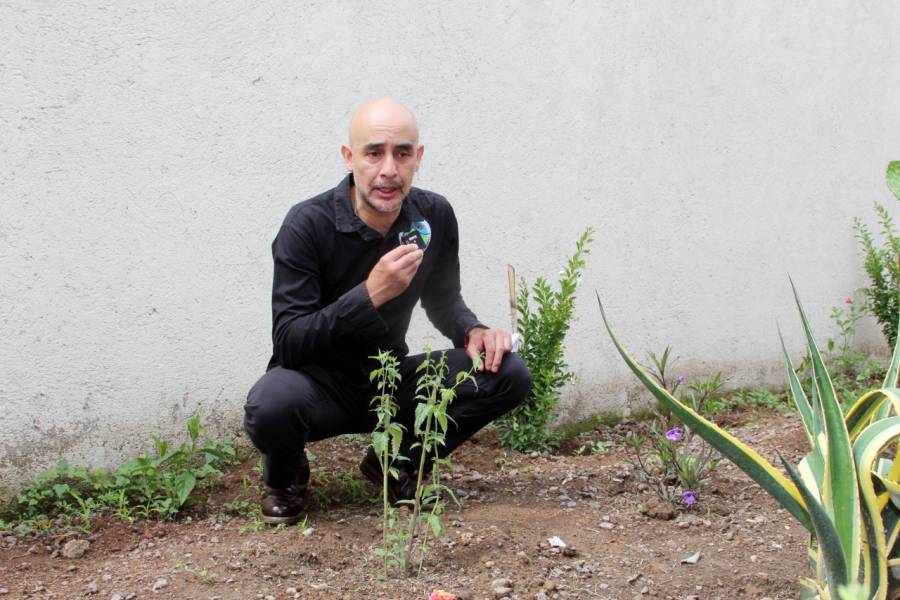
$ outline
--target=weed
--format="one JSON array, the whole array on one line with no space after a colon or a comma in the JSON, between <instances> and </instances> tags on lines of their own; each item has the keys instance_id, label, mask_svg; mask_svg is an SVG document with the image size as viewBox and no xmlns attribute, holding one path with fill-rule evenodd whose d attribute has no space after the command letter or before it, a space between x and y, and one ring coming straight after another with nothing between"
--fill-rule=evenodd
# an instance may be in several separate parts
<instances>
[{"instance_id":1,"label":"weed","mask_svg":"<svg viewBox=\"0 0 900 600\"><path fill-rule=\"evenodd\" d=\"M154 453L141 456L114 471L70 466L64 459L55 467L45 471L19 493L4 514L3 525L22 526L28 529L45 529L60 525L89 531L94 514L103 512L115 515L127 522L140 518L173 519L183 511L199 488L222 476L221 468L235 463L235 450L229 437L217 442L206 437L198 415L187 421L188 441L175 448L154 435Z\"/></svg>"},{"instance_id":2,"label":"weed","mask_svg":"<svg viewBox=\"0 0 900 600\"><path fill-rule=\"evenodd\" d=\"M611 442L599 440L593 440L580 446L574 450L574 454L579 456L584 455L589 455L593 456L606 454L612 446Z\"/></svg>"}]
</instances>

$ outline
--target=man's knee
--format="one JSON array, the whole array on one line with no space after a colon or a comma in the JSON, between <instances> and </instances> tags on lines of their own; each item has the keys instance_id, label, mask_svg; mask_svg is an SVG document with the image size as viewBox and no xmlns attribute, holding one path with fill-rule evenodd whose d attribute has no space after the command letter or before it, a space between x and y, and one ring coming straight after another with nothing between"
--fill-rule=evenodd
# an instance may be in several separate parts
<instances>
[{"instance_id":1,"label":"man's knee","mask_svg":"<svg viewBox=\"0 0 900 600\"><path fill-rule=\"evenodd\" d=\"M511 407L519 405L526 397L531 387L531 373L526 363L518 354L510 353L504 357L498 376L504 379L508 388L508 395Z\"/></svg>"},{"instance_id":2,"label":"man's knee","mask_svg":"<svg viewBox=\"0 0 900 600\"><path fill-rule=\"evenodd\" d=\"M261 449L285 435L295 436L308 427L301 408L305 405L303 393L312 393L308 386L302 385L304 376L295 372L288 373L285 369L277 368L266 373L249 391L245 406L244 429L255 445Z\"/></svg>"}]
</instances>

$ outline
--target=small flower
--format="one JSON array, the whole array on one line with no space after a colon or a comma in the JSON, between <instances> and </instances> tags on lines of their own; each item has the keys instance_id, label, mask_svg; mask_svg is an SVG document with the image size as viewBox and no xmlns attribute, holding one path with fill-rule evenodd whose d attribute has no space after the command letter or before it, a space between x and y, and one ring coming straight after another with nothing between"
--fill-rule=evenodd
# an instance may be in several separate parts
<instances>
[{"instance_id":1,"label":"small flower","mask_svg":"<svg viewBox=\"0 0 900 600\"><path fill-rule=\"evenodd\" d=\"M676 379L678 380L676 381L680 383L683 382L685 380L685 376L683 375L678 375Z\"/></svg>"},{"instance_id":2,"label":"small flower","mask_svg":"<svg viewBox=\"0 0 900 600\"><path fill-rule=\"evenodd\" d=\"M852 298L848 297L845 301L846 304L851 305L853 304L853 302Z\"/></svg>"},{"instance_id":3,"label":"small flower","mask_svg":"<svg viewBox=\"0 0 900 600\"><path fill-rule=\"evenodd\" d=\"M681 429L677 427L675 427L666 432L665 436L669 441L676 442L681 440L683 436Z\"/></svg>"},{"instance_id":4,"label":"small flower","mask_svg":"<svg viewBox=\"0 0 900 600\"><path fill-rule=\"evenodd\" d=\"M682 493L682 499L685 505L689 507L695 504L697 500L695 492L691 490L687 490Z\"/></svg>"}]
</instances>

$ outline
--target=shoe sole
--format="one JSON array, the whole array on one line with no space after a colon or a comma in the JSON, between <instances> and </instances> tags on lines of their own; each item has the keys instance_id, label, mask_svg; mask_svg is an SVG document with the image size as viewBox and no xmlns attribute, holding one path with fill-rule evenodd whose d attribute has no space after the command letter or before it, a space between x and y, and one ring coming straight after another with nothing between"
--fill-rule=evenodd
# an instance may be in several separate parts
<instances>
[{"instance_id":1,"label":"shoe sole","mask_svg":"<svg viewBox=\"0 0 900 600\"><path fill-rule=\"evenodd\" d=\"M298 522L302 519L302 516L298 514L298 515L286 517L281 517L262 515L262 521L267 524L273 526L282 524L286 525L290 525L294 524Z\"/></svg>"}]
</instances>

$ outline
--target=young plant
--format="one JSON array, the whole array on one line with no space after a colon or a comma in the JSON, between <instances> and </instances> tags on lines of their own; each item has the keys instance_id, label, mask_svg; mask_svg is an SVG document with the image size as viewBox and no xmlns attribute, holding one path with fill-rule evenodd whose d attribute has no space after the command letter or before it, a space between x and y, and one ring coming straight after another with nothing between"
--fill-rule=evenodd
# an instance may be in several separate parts
<instances>
[{"instance_id":1,"label":"young plant","mask_svg":"<svg viewBox=\"0 0 900 600\"><path fill-rule=\"evenodd\" d=\"M889 415L900 411L900 393L897 389L900 370L900 343L895 345L893 357L880 389L871 390L860 397L844 417L836 392L795 290L794 294L802 322L813 372L808 393L804 389L782 341L791 393L810 446L810 453L795 467L781 459L788 478L758 453L702 416L668 392L628 354L613 333L600 304L601 316L614 344L628 366L645 386L680 419L760 485L810 532L810 551L815 577L801 581L809 594L818 599L862 598L882 600L900 593L900 582L890 576L900 557L900 461L897 457L900 446L900 417Z\"/></svg>"},{"instance_id":2,"label":"young plant","mask_svg":"<svg viewBox=\"0 0 900 600\"><path fill-rule=\"evenodd\" d=\"M441 482L442 469L447 465L449 459L439 457L440 448L445 445L446 433L450 419L447 409L455 398L457 387L466 381L475 382L474 373L479 366L477 360L470 371L457 372L453 385L447 385L448 367L446 359L446 353L442 352L436 360L430 356L417 367L419 376L416 389L416 407L414 423L414 434L418 441L410 448L419 450L419 461L416 486L408 524L407 547L404 562L408 575L412 574L413 566L412 555L418 530L422 526L424 530L419 547L420 556L428 550L427 540L429 528L437 539L443 529L441 518L446 503L443 498L444 492L453 497L452 491ZM426 485L424 478L426 462L430 456L431 460L430 480ZM424 505L430 505L430 511L422 513Z\"/></svg>"},{"instance_id":3,"label":"young plant","mask_svg":"<svg viewBox=\"0 0 900 600\"><path fill-rule=\"evenodd\" d=\"M389 476L398 476L394 462L403 458L399 454L404 429L402 425L394 421L398 408L394 397L401 378L398 359L389 351L381 351L374 357L379 366L370 374L370 380L376 381L378 393L371 401L377 420L376 427L372 434L372 446L379 461L383 477L382 488L383 511L382 515L383 547L375 551L383 557L383 575L386 579L390 566L400 566L403 539L397 535L397 519L396 510L389 501L388 488Z\"/></svg>"},{"instance_id":4,"label":"young plant","mask_svg":"<svg viewBox=\"0 0 900 600\"><path fill-rule=\"evenodd\" d=\"M589 245L592 241L593 228L588 227L576 243L576 251L568 260L558 282L559 289L555 292L543 276L536 279L530 290L526 281L522 279L516 305L518 315L517 329L523 341L519 352L532 373L532 385L528 395L520 405L496 421L499 437L506 447L521 451L544 450L557 444L558 440L550 426L555 417L562 387L574 377L564 358L564 341L574 315L574 305L577 287L586 264L584 259L590 252Z\"/></svg>"},{"instance_id":5,"label":"young plant","mask_svg":"<svg viewBox=\"0 0 900 600\"><path fill-rule=\"evenodd\" d=\"M383 559L383 577L387 577L393 567L412 576L414 568L413 554L417 547L420 555L428 551L428 531L437 537L443 529L441 518L445 505L444 494L448 495L455 500L451 490L441 482L442 473L450 463L449 457L439 458L439 450L445 443L446 432L450 421L447 409L455 398L457 387L466 381L474 381L474 373L479 365L478 360L470 371L457 373L452 384L447 385L448 369L445 353L440 353L436 359L426 352L426 359L417 367L416 404L412 433L417 440L409 449L418 451L418 463L416 471L416 486L412 500L400 502L408 506L410 513L405 525L389 499L387 473L397 477L396 461L409 459L399 455L404 429L394 421L398 409L394 396L400 380L399 368L395 357L387 351L375 356L380 366L372 372L371 379L377 381L378 394L371 400L379 420L372 437L373 446L380 461L384 476L382 488L383 514L383 547L375 550ZM430 478L426 481L426 464L430 460Z\"/></svg>"},{"instance_id":6,"label":"young plant","mask_svg":"<svg viewBox=\"0 0 900 600\"><path fill-rule=\"evenodd\" d=\"M898 313L900 313L900 298L897 293L900 288L900 241L887 208L876 202L875 209L878 214L883 238L880 246L876 244L873 234L858 218L854 219L854 227L864 255L864 267L870 281L870 286L860 290L866 295L868 309L877 319L890 346L895 344L897 336ZM894 161L888 164L886 176L888 187L896 197L900 200L900 161Z\"/></svg>"}]
</instances>

